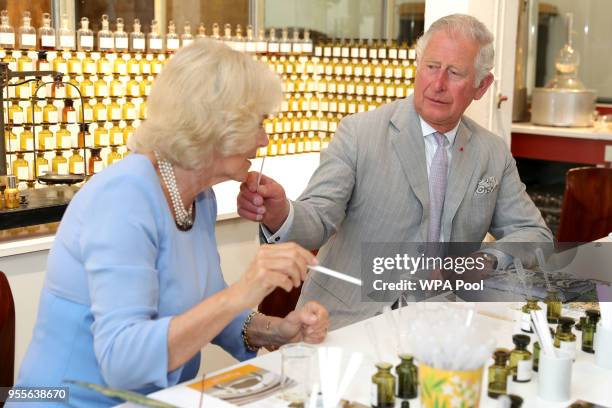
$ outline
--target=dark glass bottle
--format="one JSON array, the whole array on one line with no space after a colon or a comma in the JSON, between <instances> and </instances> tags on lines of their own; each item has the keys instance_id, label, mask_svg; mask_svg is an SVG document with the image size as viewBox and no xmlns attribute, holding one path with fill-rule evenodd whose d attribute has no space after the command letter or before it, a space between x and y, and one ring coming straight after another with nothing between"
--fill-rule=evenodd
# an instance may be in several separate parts
<instances>
[{"instance_id":1,"label":"dark glass bottle","mask_svg":"<svg viewBox=\"0 0 612 408\"><path fill-rule=\"evenodd\" d=\"M488 376L488 396L492 398L498 398L499 396L507 393L507 388L509 369L507 363L509 356L509 351L505 349L496 349L493 355L495 363L489 367Z\"/></svg>"},{"instance_id":2,"label":"dark glass bottle","mask_svg":"<svg viewBox=\"0 0 612 408\"><path fill-rule=\"evenodd\" d=\"M585 322L582 327L582 350L588 353L594 353L594 347L593 342L597 324L599 320L600 316L600 312L594 309L590 309L586 311L587 318Z\"/></svg>"},{"instance_id":3,"label":"dark glass bottle","mask_svg":"<svg viewBox=\"0 0 612 408\"><path fill-rule=\"evenodd\" d=\"M576 336L572 332L572 328L575 322L575 320L569 317L560 317L557 330L554 337L554 346L563 350L569 352L573 359L575 359L576 349Z\"/></svg>"},{"instance_id":4,"label":"dark glass bottle","mask_svg":"<svg viewBox=\"0 0 612 408\"><path fill-rule=\"evenodd\" d=\"M414 363L412 355L406 354L400 354L401 363L396 366L395 370L398 378L397 397L401 399L409 399L416 398L418 385L418 370Z\"/></svg>"},{"instance_id":5,"label":"dark glass bottle","mask_svg":"<svg viewBox=\"0 0 612 408\"><path fill-rule=\"evenodd\" d=\"M545 299L545 303L547 306L547 317L548 323L557 323L561 316L562 304L560 299L558 290L554 289L547 290L547 295Z\"/></svg>"},{"instance_id":6,"label":"dark glass bottle","mask_svg":"<svg viewBox=\"0 0 612 408\"><path fill-rule=\"evenodd\" d=\"M392 364L382 362L375 364L378 370L377 373L372 376L372 385L371 404L373 408L394 408L395 404L395 400L396 378L390 371L392 367Z\"/></svg>"},{"instance_id":7,"label":"dark glass bottle","mask_svg":"<svg viewBox=\"0 0 612 408\"><path fill-rule=\"evenodd\" d=\"M541 308L538 304L536 299L527 299L527 303L522 307L521 327L521 331L528 333L533 333L530 311L533 310L541 310Z\"/></svg>"},{"instance_id":8,"label":"dark glass bottle","mask_svg":"<svg viewBox=\"0 0 612 408\"><path fill-rule=\"evenodd\" d=\"M526 349L531 340L528 335L520 334L515 334L512 338L516 348L510 352L510 368L512 371L513 377L513 381L518 382L528 382L531 380L532 372L532 354Z\"/></svg>"}]
</instances>

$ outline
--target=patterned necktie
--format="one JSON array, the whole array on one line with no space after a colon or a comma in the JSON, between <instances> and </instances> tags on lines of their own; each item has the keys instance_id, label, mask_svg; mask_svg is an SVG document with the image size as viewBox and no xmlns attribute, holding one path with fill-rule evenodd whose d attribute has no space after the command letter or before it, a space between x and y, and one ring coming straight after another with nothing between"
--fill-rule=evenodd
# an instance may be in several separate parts
<instances>
[{"instance_id":1,"label":"patterned necktie","mask_svg":"<svg viewBox=\"0 0 612 408\"><path fill-rule=\"evenodd\" d=\"M442 214L444 205L448 174L448 159L446 147L449 143L445 135L438 132L433 134L438 146L432 160L429 176L430 208L430 219L428 233L428 242L439 242L440 240Z\"/></svg>"}]
</instances>

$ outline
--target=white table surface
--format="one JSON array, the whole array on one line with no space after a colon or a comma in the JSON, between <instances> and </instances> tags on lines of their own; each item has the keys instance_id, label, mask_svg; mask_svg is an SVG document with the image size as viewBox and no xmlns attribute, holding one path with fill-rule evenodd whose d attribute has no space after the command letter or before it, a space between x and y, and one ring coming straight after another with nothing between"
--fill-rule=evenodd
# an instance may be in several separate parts
<instances>
[{"instance_id":1,"label":"white table surface","mask_svg":"<svg viewBox=\"0 0 612 408\"><path fill-rule=\"evenodd\" d=\"M513 123L510 131L517 133L532 134L546 136L578 138L597 140L605 140L612 141L612 131L609 129L603 129L596 127L559 127L535 125L531 123L526 122L522 123Z\"/></svg>"},{"instance_id":2,"label":"white table surface","mask_svg":"<svg viewBox=\"0 0 612 408\"><path fill-rule=\"evenodd\" d=\"M606 370L594 365L594 355L578 351L576 360L573 366L571 397L569 401L558 403L547 402L537 397L537 372L529 383L520 384L509 381L509 392L521 396L524 400L523 407L566 407L578 398L612 408L612 370ZM364 362L345 395L346 399L360 402L369 406L371 383L370 378L375 373L374 360L374 352L365 330L365 322L360 322L331 332L321 346L335 346L343 348L345 355L349 352L361 352L365 354ZM518 324L519 313L517 309L520 305L516 303L481 303L476 305L477 313L475 319L482 324L482 338L495 338L497 347L513 348L512 335L520 332ZM183 407L198 407L200 393L181 384L152 394L151 397ZM280 352L274 352L265 354L242 364L249 363L276 372L280 372ZM487 396L487 377L486 370L483 376L482 394L480 407L497 407L497 401ZM374 323L376 330L383 333L386 326L384 316L377 316L369 320ZM203 404L207 407L227 407L227 403L207 400ZM274 406L270 401L256 404L257 407ZM564 309L564 315L578 316L577 312ZM420 406L418 399L410 400L412 408ZM576 331L578 348L581 343L581 333ZM492 358L486 365L493 364ZM452 307L457 307L456 304L448 304Z\"/></svg>"}]
</instances>

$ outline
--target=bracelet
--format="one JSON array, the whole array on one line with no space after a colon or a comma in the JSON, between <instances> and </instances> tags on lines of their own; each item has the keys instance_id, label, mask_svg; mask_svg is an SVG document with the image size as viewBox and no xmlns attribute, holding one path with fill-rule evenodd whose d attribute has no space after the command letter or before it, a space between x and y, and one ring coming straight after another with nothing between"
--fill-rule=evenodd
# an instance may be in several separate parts
<instances>
[{"instance_id":1,"label":"bracelet","mask_svg":"<svg viewBox=\"0 0 612 408\"><path fill-rule=\"evenodd\" d=\"M242 327L241 334L242 339L245 346L248 351L253 352L258 352L260 348L261 347L255 347L250 344L247 333L248 326L249 326L253 318L260 313L256 311L251 311L245 320Z\"/></svg>"}]
</instances>

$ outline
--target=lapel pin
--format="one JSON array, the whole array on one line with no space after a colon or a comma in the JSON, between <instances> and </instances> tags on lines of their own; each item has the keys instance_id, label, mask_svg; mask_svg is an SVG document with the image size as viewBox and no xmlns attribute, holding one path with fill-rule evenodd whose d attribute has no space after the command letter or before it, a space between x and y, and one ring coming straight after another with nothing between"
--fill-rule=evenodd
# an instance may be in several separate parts
<instances>
[{"instance_id":1,"label":"lapel pin","mask_svg":"<svg viewBox=\"0 0 612 408\"><path fill-rule=\"evenodd\" d=\"M460 152L463 152L464 150L463 146L462 148L461 146L459 149Z\"/></svg>"}]
</instances>

